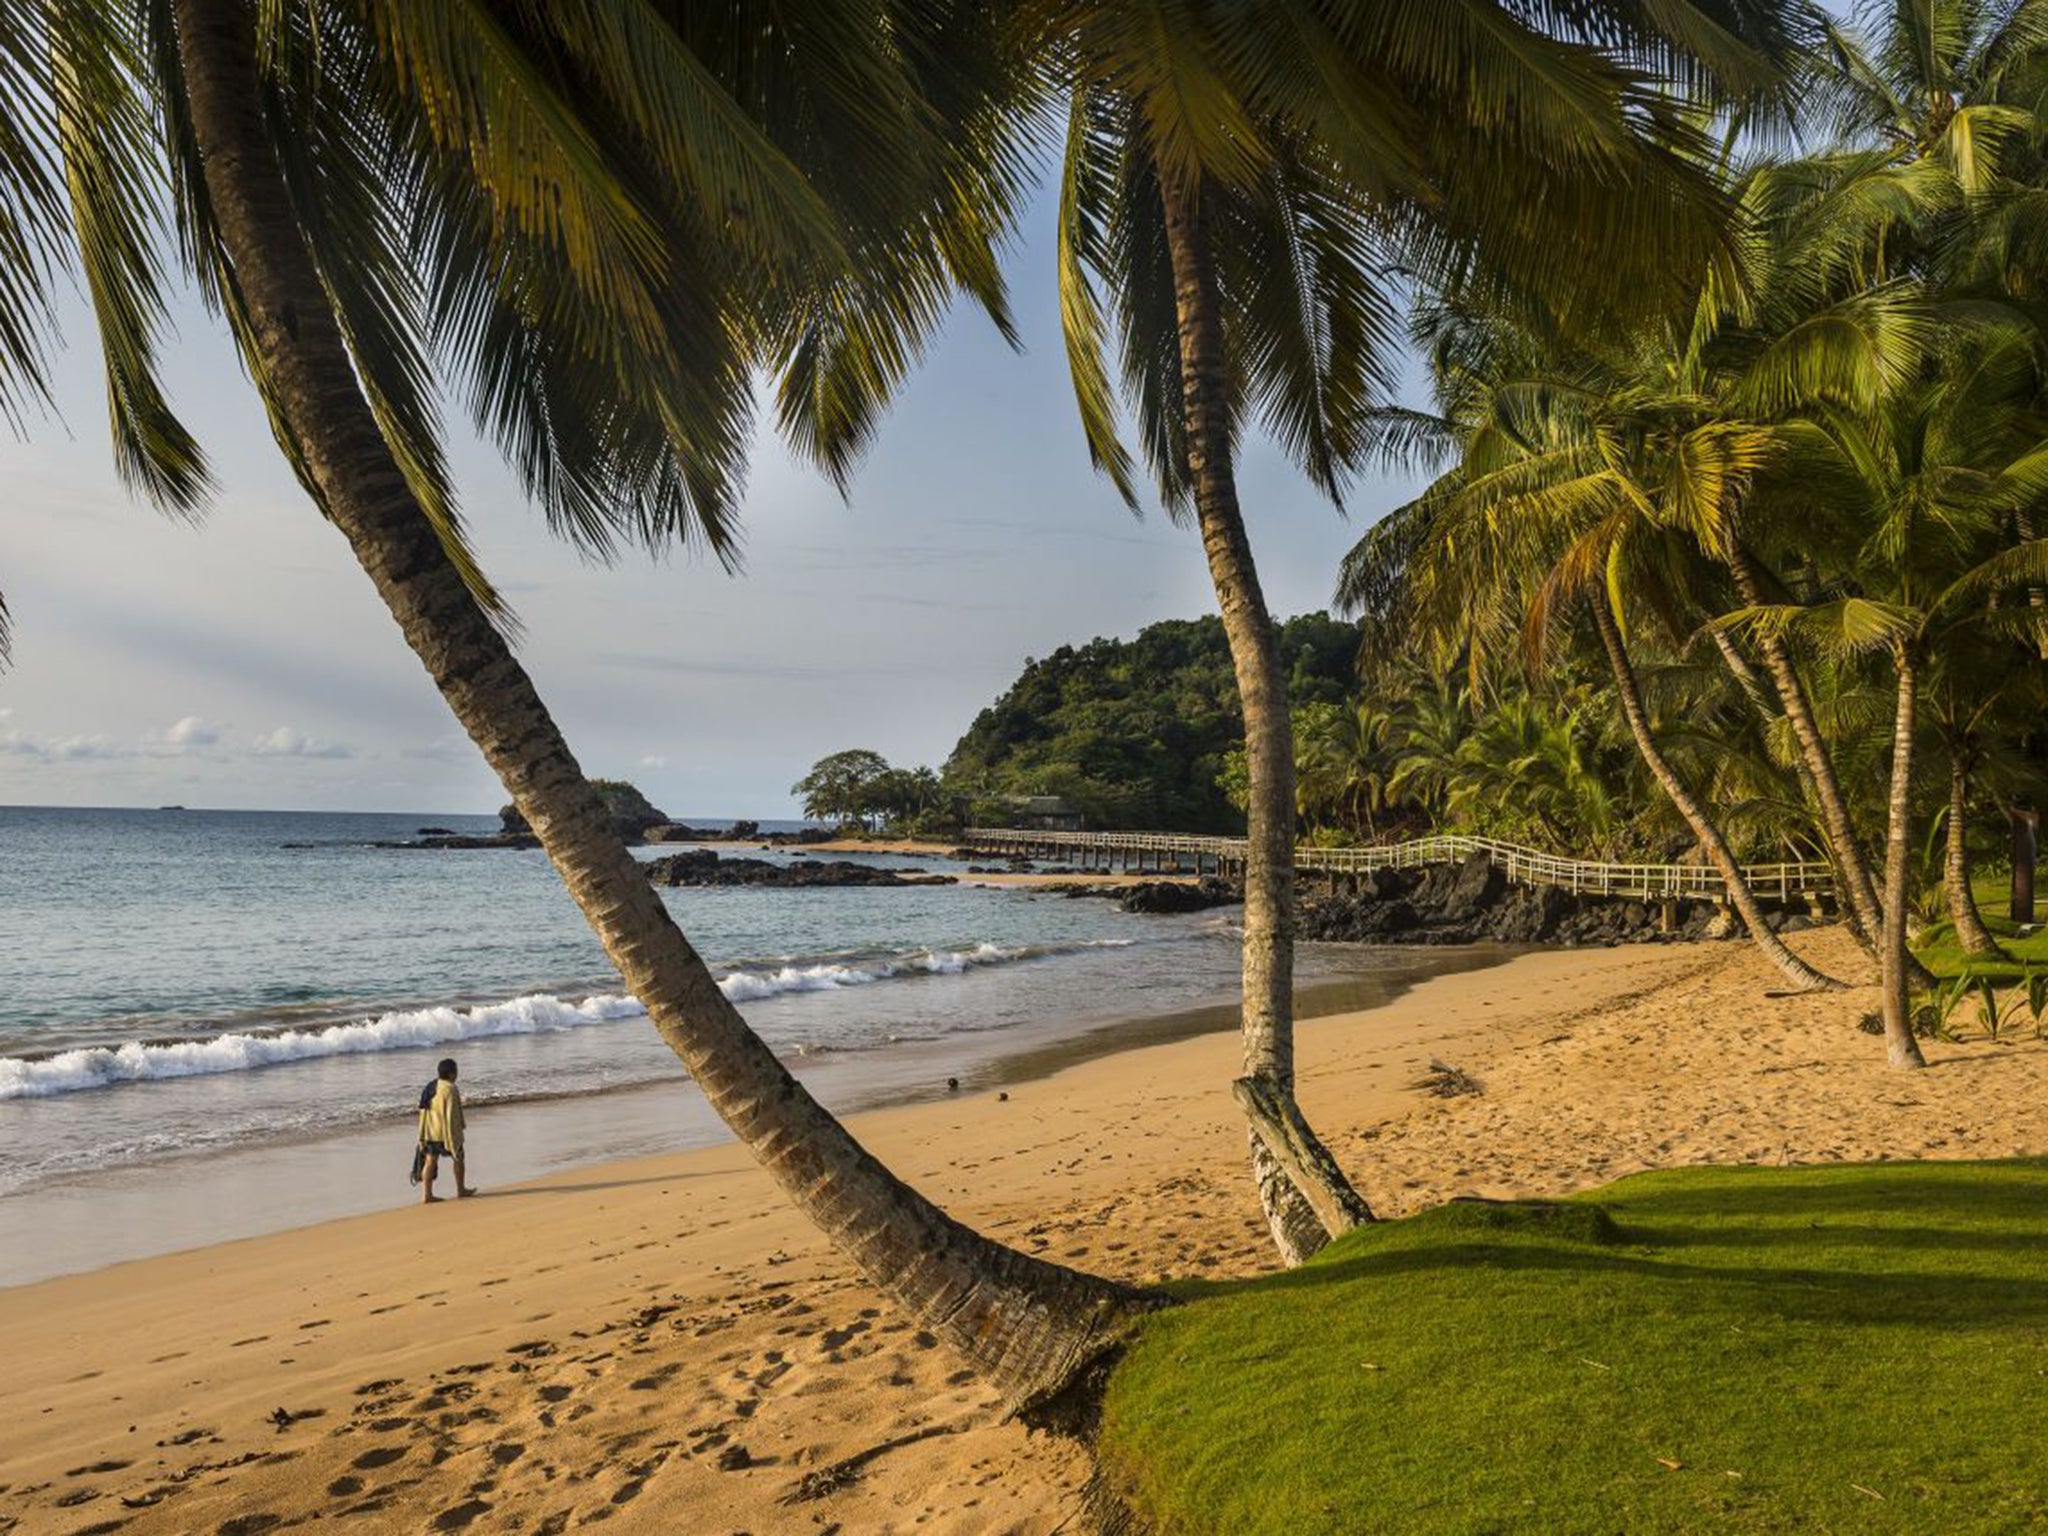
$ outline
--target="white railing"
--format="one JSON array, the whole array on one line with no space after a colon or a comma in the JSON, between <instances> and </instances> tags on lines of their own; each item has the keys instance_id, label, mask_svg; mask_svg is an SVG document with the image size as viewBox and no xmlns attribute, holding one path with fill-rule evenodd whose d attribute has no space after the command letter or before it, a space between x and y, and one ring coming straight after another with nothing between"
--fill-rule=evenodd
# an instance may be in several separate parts
<instances>
[{"instance_id":1,"label":"white railing","mask_svg":"<svg viewBox=\"0 0 2048 1536\"><path fill-rule=\"evenodd\" d=\"M1438 834L1397 844L1337 849L1297 846L1296 869L1342 874L1460 862L1481 853L1513 883L1554 886L1577 893L1665 898L1690 897L1718 900L1726 894L1723 879L1712 866L1689 864L1633 864L1571 859L1496 840L1459 834ZM1135 832L1067 832L972 828L964 835L964 846L988 852L1065 849L1110 854L1188 857L1242 863L1247 844L1239 838ZM1745 865L1742 873L1757 896L1782 899L1832 892L1831 866L1817 860Z\"/></svg>"}]
</instances>

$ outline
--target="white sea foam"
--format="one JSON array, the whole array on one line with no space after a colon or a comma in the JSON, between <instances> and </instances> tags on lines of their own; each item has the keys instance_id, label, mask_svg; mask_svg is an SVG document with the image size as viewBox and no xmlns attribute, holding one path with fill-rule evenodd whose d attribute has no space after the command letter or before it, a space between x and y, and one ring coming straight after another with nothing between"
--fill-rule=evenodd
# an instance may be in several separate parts
<instances>
[{"instance_id":1,"label":"white sea foam","mask_svg":"<svg viewBox=\"0 0 2048 1536\"><path fill-rule=\"evenodd\" d=\"M360 1021L263 1033L229 1033L183 1041L131 1041L116 1047L84 1047L37 1058L0 1058L0 1100L43 1097L126 1084L235 1072L327 1057L431 1047L496 1036L547 1034L641 1016L642 1008L631 995L601 994L573 1001L542 993L466 1008L447 1006L395 1011ZM796 992L824 991L919 975L958 975L970 969L1094 947L1120 947L1130 941L1113 940L1074 945L1012 948L986 943L964 950L920 950L853 961L801 961L733 970L719 979L720 989L735 1003Z\"/></svg>"}]
</instances>

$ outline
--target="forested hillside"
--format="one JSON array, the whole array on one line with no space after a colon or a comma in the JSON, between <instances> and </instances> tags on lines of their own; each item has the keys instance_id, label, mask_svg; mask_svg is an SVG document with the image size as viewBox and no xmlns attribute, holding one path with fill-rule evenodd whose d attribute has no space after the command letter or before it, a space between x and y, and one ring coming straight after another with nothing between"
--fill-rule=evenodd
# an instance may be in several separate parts
<instances>
[{"instance_id":1,"label":"forested hillside","mask_svg":"<svg viewBox=\"0 0 2048 1536\"><path fill-rule=\"evenodd\" d=\"M1242 740L1242 725L1231 661L1219 618L1154 623L1129 640L1098 639L1027 662L1020 678L973 722L944 767L948 789L977 796L1028 794L1059 795L1082 809L1093 827L1239 832L1244 822L1218 782L1226 754ZM1290 696L1295 704L1341 702L1353 693L1357 627L1311 612L1282 625L1282 653L1291 674Z\"/></svg>"}]
</instances>

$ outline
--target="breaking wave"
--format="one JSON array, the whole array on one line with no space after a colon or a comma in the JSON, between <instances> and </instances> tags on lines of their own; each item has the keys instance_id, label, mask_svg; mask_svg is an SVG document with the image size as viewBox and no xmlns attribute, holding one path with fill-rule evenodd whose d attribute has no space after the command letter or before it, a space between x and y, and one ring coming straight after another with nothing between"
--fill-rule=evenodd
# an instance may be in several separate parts
<instances>
[{"instance_id":1,"label":"breaking wave","mask_svg":"<svg viewBox=\"0 0 2048 1536\"><path fill-rule=\"evenodd\" d=\"M236 1072L321 1058L433 1047L499 1036L548 1034L644 1016L639 1002L627 994L600 994L572 1000L544 993L468 1007L446 1005L398 1011L322 1027L222 1033L203 1037L75 1048L37 1057L0 1057L0 1100L44 1097L121 1085ZM718 978L721 990L736 1004L797 992L827 991L909 977L958 975L973 969L1102 947L1123 947L1130 940L1103 940L1076 944L1008 947L987 943L961 950L923 949L885 954L781 959L735 966Z\"/></svg>"}]
</instances>

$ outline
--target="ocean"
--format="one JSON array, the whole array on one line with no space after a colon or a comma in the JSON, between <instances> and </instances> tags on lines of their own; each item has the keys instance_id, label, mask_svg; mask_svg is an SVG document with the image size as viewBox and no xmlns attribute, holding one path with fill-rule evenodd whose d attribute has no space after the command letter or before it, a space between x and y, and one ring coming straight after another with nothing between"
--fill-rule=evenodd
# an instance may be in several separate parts
<instances>
[{"instance_id":1,"label":"ocean","mask_svg":"<svg viewBox=\"0 0 2048 1536\"><path fill-rule=\"evenodd\" d=\"M441 1055L457 1056L472 1123L472 1179L482 1185L723 1139L725 1133L620 982L541 853L521 850L422 851L371 847L430 827L494 832L490 816L0 808L0 1285L405 1201L415 1098ZM1159 1034L1145 1020L1218 1028L1237 985L1236 909L1174 917L1124 915L1113 902L964 884L891 888L664 890L670 908L753 1026L828 1104L842 1111L986 1084L1083 1041L1093 1050ZM1308 949L1303 981L1346 981L1351 1003L1399 985L1412 955ZM880 865L964 873L946 859L859 856Z\"/></svg>"}]
</instances>

